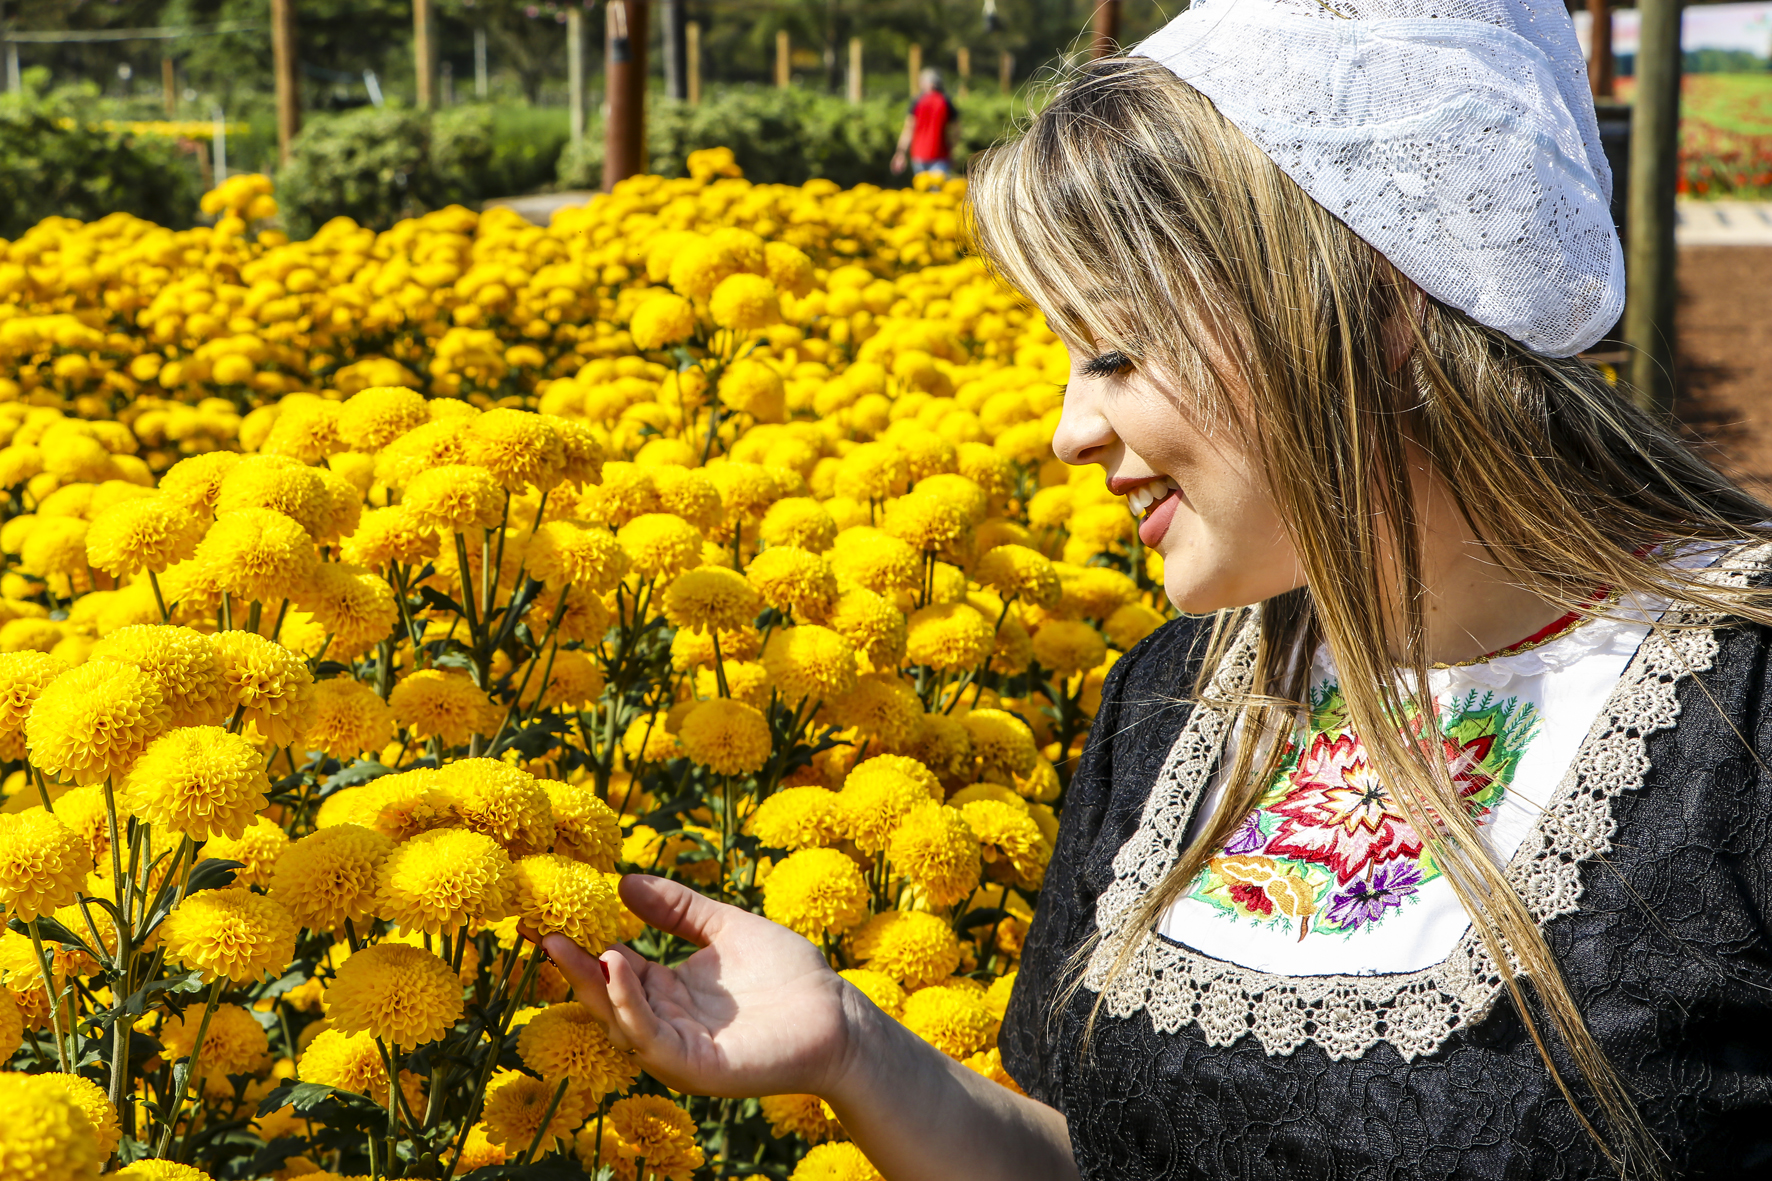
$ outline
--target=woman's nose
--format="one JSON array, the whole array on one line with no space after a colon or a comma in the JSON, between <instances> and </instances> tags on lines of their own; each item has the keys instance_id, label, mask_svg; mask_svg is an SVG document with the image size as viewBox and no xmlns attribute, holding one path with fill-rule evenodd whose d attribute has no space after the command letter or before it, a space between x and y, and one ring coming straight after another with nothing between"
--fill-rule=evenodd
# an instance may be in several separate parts
<instances>
[{"instance_id":1,"label":"woman's nose","mask_svg":"<svg viewBox=\"0 0 1772 1181\"><path fill-rule=\"evenodd\" d=\"M1053 449L1058 458L1071 465L1083 465L1102 462L1117 437L1104 414L1090 382L1074 380L1067 386L1060 420L1053 438Z\"/></svg>"}]
</instances>

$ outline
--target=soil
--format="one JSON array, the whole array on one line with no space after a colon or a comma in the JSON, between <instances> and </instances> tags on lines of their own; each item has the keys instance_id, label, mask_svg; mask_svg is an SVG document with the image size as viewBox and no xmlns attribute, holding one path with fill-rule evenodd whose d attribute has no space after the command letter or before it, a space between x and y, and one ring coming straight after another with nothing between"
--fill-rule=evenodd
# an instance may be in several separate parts
<instances>
[{"instance_id":1,"label":"soil","mask_svg":"<svg viewBox=\"0 0 1772 1181\"><path fill-rule=\"evenodd\" d=\"M1684 431L1714 463L1763 498L1772 501L1772 246L1689 246L1680 248L1675 417Z\"/></svg>"}]
</instances>

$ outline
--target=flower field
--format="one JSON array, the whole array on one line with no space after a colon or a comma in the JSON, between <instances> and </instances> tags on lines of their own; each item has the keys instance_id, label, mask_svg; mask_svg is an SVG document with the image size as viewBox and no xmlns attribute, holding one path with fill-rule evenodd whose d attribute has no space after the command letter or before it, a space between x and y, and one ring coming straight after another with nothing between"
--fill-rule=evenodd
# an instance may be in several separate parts
<instances>
[{"instance_id":1,"label":"flower field","mask_svg":"<svg viewBox=\"0 0 1772 1181\"><path fill-rule=\"evenodd\" d=\"M264 178L238 176L204 199L215 226L176 232L127 217L42 223L0 249L0 551L0 744L6 799L0 814L0 1108L0 1175L10 1180L399 1177L876 1178L816 1097L719 1100L670 1093L620 1054L518 927L679 961L694 948L642 926L615 894L620 873L662 873L805 934L867 996L945 1053L1009 1086L993 1046L1075 758L1114 658L1164 620L1160 571L1096 469L1067 469L1049 449L1069 360L1043 320L961 249L963 181L902 191L749 185L717 150L695 154L686 179L635 178L543 230L506 213L446 209L377 233L339 219L301 243L260 227L277 209Z\"/></svg>"}]
</instances>

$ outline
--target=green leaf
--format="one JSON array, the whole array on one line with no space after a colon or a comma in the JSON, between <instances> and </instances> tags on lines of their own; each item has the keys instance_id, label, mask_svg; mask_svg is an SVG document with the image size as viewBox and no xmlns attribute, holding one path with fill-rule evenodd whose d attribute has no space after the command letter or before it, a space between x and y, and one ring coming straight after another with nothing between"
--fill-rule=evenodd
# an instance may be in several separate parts
<instances>
[{"instance_id":1,"label":"green leaf","mask_svg":"<svg viewBox=\"0 0 1772 1181\"><path fill-rule=\"evenodd\" d=\"M228 887L234 883L237 872L246 867L243 862L231 860L206 858L198 862L191 872L187 896L201 891Z\"/></svg>"},{"instance_id":2,"label":"green leaf","mask_svg":"<svg viewBox=\"0 0 1772 1181\"><path fill-rule=\"evenodd\" d=\"M80 951L102 961L104 957L93 952L85 941L53 917L42 915L35 920L42 941L47 945L58 945L63 948ZM15 917L8 920L7 928L30 937L30 926Z\"/></svg>"}]
</instances>

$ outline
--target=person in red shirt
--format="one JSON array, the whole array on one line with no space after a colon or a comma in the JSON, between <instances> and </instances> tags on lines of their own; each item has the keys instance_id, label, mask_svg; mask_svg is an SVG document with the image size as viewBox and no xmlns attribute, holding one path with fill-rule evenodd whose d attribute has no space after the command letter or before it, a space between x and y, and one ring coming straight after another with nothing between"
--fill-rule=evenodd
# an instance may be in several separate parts
<instances>
[{"instance_id":1,"label":"person in red shirt","mask_svg":"<svg viewBox=\"0 0 1772 1181\"><path fill-rule=\"evenodd\" d=\"M903 173L908 159L913 174L934 171L946 176L953 173L952 149L957 136L958 110L943 91L940 71L928 67L919 73L919 95L910 105L891 165L892 173Z\"/></svg>"}]
</instances>

